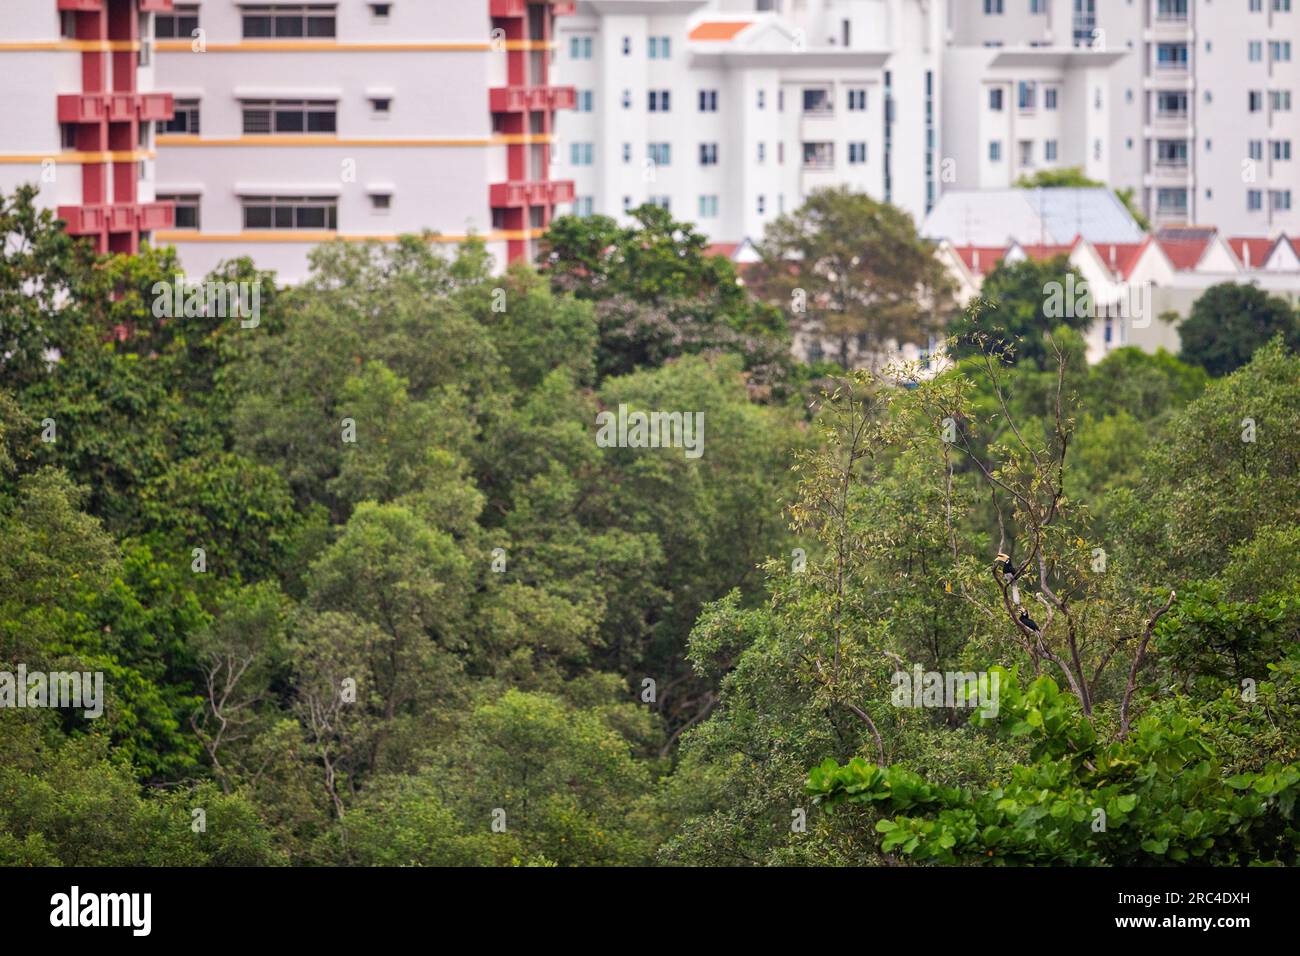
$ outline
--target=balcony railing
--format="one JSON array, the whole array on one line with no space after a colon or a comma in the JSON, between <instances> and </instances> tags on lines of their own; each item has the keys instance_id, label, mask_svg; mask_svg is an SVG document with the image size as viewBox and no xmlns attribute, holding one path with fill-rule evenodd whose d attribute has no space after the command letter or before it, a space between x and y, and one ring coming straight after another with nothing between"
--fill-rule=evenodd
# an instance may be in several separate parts
<instances>
[{"instance_id":1,"label":"balcony railing","mask_svg":"<svg viewBox=\"0 0 1300 956\"><path fill-rule=\"evenodd\" d=\"M491 112L510 113L530 111L551 111L574 108L576 104L576 89L572 87L511 86L492 88L489 92L489 104Z\"/></svg>"},{"instance_id":2,"label":"balcony railing","mask_svg":"<svg viewBox=\"0 0 1300 956\"><path fill-rule=\"evenodd\" d=\"M493 184L490 188L490 205L496 208L514 208L532 206L556 205L573 201L575 193L574 184L570 181L515 181Z\"/></svg>"}]
</instances>

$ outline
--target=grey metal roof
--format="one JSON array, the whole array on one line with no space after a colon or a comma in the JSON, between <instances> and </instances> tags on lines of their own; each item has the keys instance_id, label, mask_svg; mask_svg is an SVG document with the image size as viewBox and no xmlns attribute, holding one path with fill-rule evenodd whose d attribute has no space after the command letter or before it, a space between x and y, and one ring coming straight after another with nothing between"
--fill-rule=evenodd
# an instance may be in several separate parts
<instances>
[{"instance_id":1,"label":"grey metal roof","mask_svg":"<svg viewBox=\"0 0 1300 956\"><path fill-rule=\"evenodd\" d=\"M1084 188L959 190L944 192L922 226L922 235L933 240L946 239L957 245L1005 246L1013 241L1023 244L1069 245L1078 234L1093 243L1134 243L1143 241L1144 233L1128 211L1109 189L1102 187Z\"/></svg>"}]
</instances>

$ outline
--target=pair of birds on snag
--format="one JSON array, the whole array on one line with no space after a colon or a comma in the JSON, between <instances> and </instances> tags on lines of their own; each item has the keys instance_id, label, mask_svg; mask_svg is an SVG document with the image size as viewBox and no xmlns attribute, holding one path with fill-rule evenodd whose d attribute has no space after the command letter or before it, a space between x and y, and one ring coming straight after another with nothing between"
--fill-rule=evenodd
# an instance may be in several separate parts
<instances>
[{"instance_id":1,"label":"pair of birds on snag","mask_svg":"<svg viewBox=\"0 0 1300 956\"><path fill-rule=\"evenodd\" d=\"M1017 570L1006 553L999 552L996 558L995 567L1001 574L1004 583L1013 584L1018 576ZM1035 634L1041 634L1041 630L1037 624L1029 615L1026 609L1018 601L1018 589L1013 589L1015 605L1020 610L1019 619L1020 623Z\"/></svg>"}]
</instances>

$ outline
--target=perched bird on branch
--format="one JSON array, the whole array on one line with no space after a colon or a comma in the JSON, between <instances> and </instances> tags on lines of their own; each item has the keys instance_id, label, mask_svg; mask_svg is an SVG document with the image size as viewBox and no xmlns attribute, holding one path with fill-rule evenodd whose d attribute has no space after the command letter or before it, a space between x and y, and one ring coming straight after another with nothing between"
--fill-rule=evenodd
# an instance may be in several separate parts
<instances>
[{"instance_id":1,"label":"perched bird on branch","mask_svg":"<svg viewBox=\"0 0 1300 956\"><path fill-rule=\"evenodd\" d=\"M1003 583L1010 583L1016 578L1016 571L1015 567L1010 560L1007 554L999 552L995 561L995 568L1002 576Z\"/></svg>"},{"instance_id":2,"label":"perched bird on branch","mask_svg":"<svg viewBox=\"0 0 1300 956\"><path fill-rule=\"evenodd\" d=\"M1034 634L1041 634L1040 628L1024 608L1020 608L1019 622Z\"/></svg>"}]
</instances>

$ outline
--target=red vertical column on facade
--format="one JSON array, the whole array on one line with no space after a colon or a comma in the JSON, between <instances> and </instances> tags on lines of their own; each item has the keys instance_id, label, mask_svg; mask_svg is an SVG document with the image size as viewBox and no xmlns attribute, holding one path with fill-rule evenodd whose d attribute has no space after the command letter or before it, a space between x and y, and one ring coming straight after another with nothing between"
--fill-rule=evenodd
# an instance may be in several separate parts
<instances>
[{"instance_id":1,"label":"red vertical column on facade","mask_svg":"<svg viewBox=\"0 0 1300 956\"><path fill-rule=\"evenodd\" d=\"M507 87L490 91L490 108L494 114L494 128L514 139L507 146L507 182L489 186L494 224L514 234L507 242L507 258L512 261L529 255L528 230L534 225L532 210L538 208L542 227L550 223L556 202L572 200L572 183L552 183L549 178L550 151L549 138L553 129L553 111L560 106L573 104L573 91L550 87L548 61L554 15L573 12L573 3L550 0L488 0L494 28L502 30L507 46ZM530 170L531 133L542 139L540 169ZM535 48L542 53L537 76L530 76L529 57ZM535 28L531 10L538 10Z\"/></svg>"},{"instance_id":2,"label":"red vertical column on facade","mask_svg":"<svg viewBox=\"0 0 1300 956\"><path fill-rule=\"evenodd\" d=\"M170 204L139 202L140 171L134 154L140 150L142 123L169 118L173 109L170 95L139 93L137 73L141 37L139 15L143 11L170 11L173 0L54 0L58 9L75 17L75 38L87 46L81 52L81 93L58 95L58 121L72 128L72 148L83 155L80 170L82 188L80 205L60 206L58 212L72 234L91 237L97 252L138 252L142 232L171 225L174 214Z\"/></svg>"}]
</instances>

